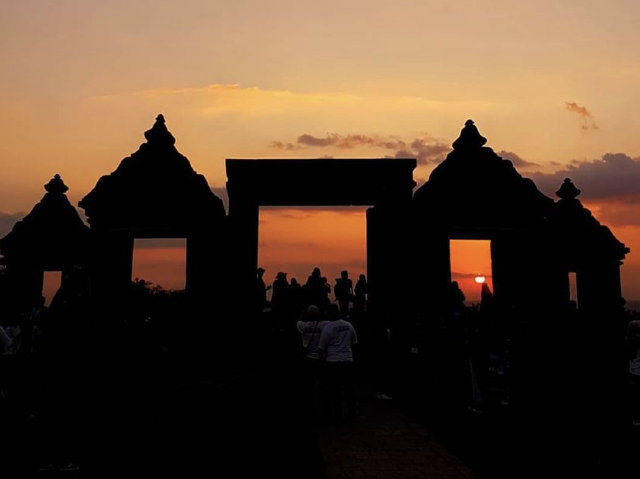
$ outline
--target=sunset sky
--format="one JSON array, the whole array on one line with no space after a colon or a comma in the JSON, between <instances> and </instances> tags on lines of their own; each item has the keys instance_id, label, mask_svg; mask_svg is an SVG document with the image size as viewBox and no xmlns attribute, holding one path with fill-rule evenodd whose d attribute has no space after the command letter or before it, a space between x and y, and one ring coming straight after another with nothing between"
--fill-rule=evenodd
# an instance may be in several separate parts
<instances>
[{"instance_id":1,"label":"sunset sky","mask_svg":"<svg viewBox=\"0 0 640 479\"><path fill-rule=\"evenodd\" d=\"M90 191L99 177L114 170L121 159L136 151L157 113L163 113L180 150L218 193L226 181L224 158L417 156L416 181L424 181L436 164L445 157L466 119L472 117L494 151L513 160L521 173L534 179L542 191L551 197L565 176L569 176L582 191L580 199L632 249L622 270L624 297L640 300L640 44L640 4L637 0L435 1L401 0L255 1L3 0L0 18L0 163L0 236L44 195L43 185L57 172L64 178L72 204ZM357 231L365 222L361 213L262 209L261 258L292 272L295 265L313 266L331 248L344 254L333 263L346 263L356 276L365 256ZM321 224L336 226L323 232L320 247L300 232ZM172 257L171 248L162 249L165 260ZM277 271L266 272L270 281Z\"/></svg>"}]
</instances>

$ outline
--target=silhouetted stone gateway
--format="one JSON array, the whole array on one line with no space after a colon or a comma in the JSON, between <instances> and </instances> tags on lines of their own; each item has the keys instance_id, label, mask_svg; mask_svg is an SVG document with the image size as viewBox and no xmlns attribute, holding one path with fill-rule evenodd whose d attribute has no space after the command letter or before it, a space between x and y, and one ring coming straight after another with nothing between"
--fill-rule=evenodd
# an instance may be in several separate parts
<instances>
[{"instance_id":1,"label":"silhouetted stone gateway","mask_svg":"<svg viewBox=\"0 0 640 479\"><path fill-rule=\"evenodd\" d=\"M595 312L617 310L622 304L619 274L619 267L629 249L619 241L586 210L576 198L580 193L567 178L558 193L561 200L556 203L538 190L532 180L522 177L508 160L500 158L492 149L483 146L486 142L470 119L454 144L454 150L432 172L429 179L414 195L413 208L414 237L417 241L415 259L419 270L424 272L417 280L419 290L429 293L431 306L438 304L451 280L449 249L449 239L491 239L494 290L497 300L506 307L539 308L548 311L565 310L569 298L568 272L577 272L581 310Z\"/></svg>"},{"instance_id":2,"label":"silhouetted stone gateway","mask_svg":"<svg viewBox=\"0 0 640 479\"><path fill-rule=\"evenodd\" d=\"M12 231L0 240L0 248L7 270L6 286L2 292L3 302L10 303L15 308L14 312L27 311L35 304L42 294L44 271L62 271L61 287L65 287L66 283L84 275L89 253L88 248L89 229L84 224L77 211L71 204L65 194L69 189L57 173L44 187L46 192L41 201L35 205L31 212L13 226Z\"/></svg>"},{"instance_id":3,"label":"silhouetted stone gateway","mask_svg":"<svg viewBox=\"0 0 640 479\"><path fill-rule=\"evenodd\" d=\"M532 420L556 428L563 424L568 428L576 425L578 416L598 418L589 423L589 438L597 430L605 438L611 426L622 417L620 403L625 385L624 330L623 301L620 284L620 267L629 249L585 209L577 198L580 192L567 178L557 194L561 199L556 202L542 194L531 180L522 177L508 160L502 159L489 147L470 119L453 145L454 149L432 172L428 181L414 194L411 237L414 241L414 269L412 297L421 299L413 309L425 325L446 315L447 289L451 281L449 243L450 239L482 239L491 241L492 272L497 311L507 321L513 340L514 367L518 372L513 392L515 404L522 406ZM570 308L569 272L577 273L579 317Z\"/></svg>"},{"instance_id":4,"label":"silhouetted stone gateway","mask_svg":"<svg viewBox=\"0 0 640 479\"><path fill-rule=\"evenodd\" d=\"M93 272L99 291L119 295L129 287L131 280L134 238L186 238L187 246L186 287L190 292L205 294L218 290L222 267L219 259L223 251L225 214L222 202L211 190L204 176L196 173L191 166L189 160L178 152L174 145L175 139L166 127L164 117L160 114L151 129L145 132L146 143L141 145L138 151L122 161L116 170L100 179L94 189L80 201L79 206L85 209L93 239Z\"/></svg>"},{"instance_id":5,"label":"silhouetted stone gateway","mask_svg":"<svg viewBox=\"0 0 640 479\"><path fill-rule=\"evenodd\" d=\"M2 299L18 313L28 313L42 290L42 275L45 270L71 271L89 269L97 308L96 316L107 324L119 313L117 301L130 286L134 238L187 238L187 289L205 300L194 316L201 324L229 316L242 325L242 307L257 266L259 206L348 205L371 205L367 212L367 254L371 301L376 318L392 326L397 355L405 360L411 345L423 352L438 341L451 277L449 250L450 239L490 239L496 312L508 321L518 368L514 376L513 404L525 412L519 416L549 427L547 436L562 437L562 426L593 441L605 441L615 433L625 410L621 406L628 367L624 344L624 321L619 269L629 250L578 201L579 191L567 178L558 190L558 202L542 194L531 180L522 177L509 161L497 156L469 119L446 159L433 170L428 181L412 195L416 159L226 160L230 210L227 218L221 200L213 194L207 182L177 150L161 114L145 136L147 141L81 200L91 228L87 228L65 195L67 188L57 174L45 187L47 191L40 203L0 241L6 271L0 284ZM579 316L569 308L569 273L577 273ZM419 368L405 378L405 386L426 383L424 368L433 357L417 362ZM393 374L401 377L410 361L398 361ZM234 334L222 335L217 327L213 333L229 346ZM437 384L428 391L432 396L444 392ZM251 331L243 331L235 336L242 338Z\"/></svg>"},{"instance_id":6,"label":"silhouetted stone gateway","mask_svg":"<svg viewBox=\"0 0 640 479\"><path fill-rule=\"evenodd\" d=\"M245 281L252 278L257 267L259 206L373 206L367 210L367 261L371 304L378 309L387 309L382 303L383 297L392 300L398 299L392 292L397 286L397 277L404 277L407 227L407 214L410 210L413 189L415 185L412 174L416 166L416 159L226 159L227 189L229 197L229 217L237 260L236 267Z\"/></svg>"}]
</instances>

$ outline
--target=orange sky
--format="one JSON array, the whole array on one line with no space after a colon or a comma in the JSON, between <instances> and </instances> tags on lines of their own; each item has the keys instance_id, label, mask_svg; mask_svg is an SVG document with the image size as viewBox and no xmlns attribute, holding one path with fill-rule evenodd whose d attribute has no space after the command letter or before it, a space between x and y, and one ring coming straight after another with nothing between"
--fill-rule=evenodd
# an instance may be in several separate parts
<instances>
[{"instance_id":1,"label":"orange sky","mask_svg":"<svg viewBox=\"0 0 640 479\"><path fill-rule=\"evenodd\" d=\"M179 6L167 0L68 0L50 3L37 0L5 0L0 18L0 165L0 234L5 234L20 215L30 210L43 194L42 186L57 172L63 176L74 204L93 187L100 176L114 170L120 160L137 149L157 113L163 113L181 151L216 189L225 185L225 157L353 157L418 156L417 180L424 180L443 157L466 119L472 117L492 148L522 160L518 171L535 178L543 192L552 196L566 174L584 191L581 198L632 250L622 270L624 294L629 299L640 299L640 120L639 3L635 0L579 0L417 2L413 0L328 0L322 3L302 0L183 0ZM297 232L279 261L261 248L264 261L284 263L304 251L316 251L306 260L311 264L330 247L304 248L307 238ZM346 249L354 265L364 257L356 238ZM340 237L342 225L325 238Z\"/></svg>"},{"instance_id":2,"label":"orange sky","mask_svg":"<svg viewBox=\"0 0 640 479\"><path fill-rule=\"evenodd\" d=\"M261 207L260 212L259 249L259 264L266 269L264 280L267 284L272 283L278 271L287 272L289 280L295 277L300 284L304 284L314 267L320 267L323 276L327 277L329 284L333 287L342 270L347 269L354 285L360 274L366 274L366 220L364 207L346 207L342 209L328 211L317 208L298 209Z\"/></svg>"}]
</instances>

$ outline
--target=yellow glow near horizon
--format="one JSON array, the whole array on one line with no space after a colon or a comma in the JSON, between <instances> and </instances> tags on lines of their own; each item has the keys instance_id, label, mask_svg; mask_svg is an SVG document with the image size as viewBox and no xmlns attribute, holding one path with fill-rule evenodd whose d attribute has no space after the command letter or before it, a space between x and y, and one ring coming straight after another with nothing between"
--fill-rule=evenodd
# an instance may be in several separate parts
<instances>
[{"instance_id":1,"label":"yellow glow near horizon","mask_svg":"<svg viewBox=\"0 0 640 479\"><path fill-rule=\"evenodd\" d=\"M450 252L452 281L457 281L460 288L464 293L468 302L478 302L480 298L481 285L486 282L487 286L492 290L493 289L491 272L492 270L490 241L486 240L450 240ZM478 282L479 277L484 279ZM480 276L477 272L483 272Z\"/></svg>"}]
</instances>

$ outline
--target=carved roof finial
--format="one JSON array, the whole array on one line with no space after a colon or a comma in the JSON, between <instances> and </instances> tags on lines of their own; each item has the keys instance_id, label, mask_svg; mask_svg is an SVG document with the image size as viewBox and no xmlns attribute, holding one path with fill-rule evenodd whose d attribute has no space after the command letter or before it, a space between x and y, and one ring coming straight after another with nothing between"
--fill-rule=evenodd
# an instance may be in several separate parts
<instances>
[{"instance_id":1,"label":"carved roof finial","mask_svg":"<svg viewBox=\"0 0 640 479\"><path fill-rule=\"evenodd\" d=\"M145 137L150 144L164 144L175 145L175 139L171 133L168 130L165 123L165 119L163 115L159 114L156 118L155 122L151 129L146 131L144 134Z\"/></svg>"},{"instance_id":2,"label":"carved roof finial","mask_svg":"<svg viewBox=\"0 0 640 479\"><path fill-rule=\"evenodd\" d=\"M465 126L461 131L459 138L453 142L453 149L464 149L479 148L486 144L487 139L481 136L472 119L470 119L465 122Z\"/></svg>"},{"instance_id":3,"label":"carved roof finial","mask_svg":"<svg viewBox=\"0 0 640 479\"><path fill-rule=\"evenodd\" d=\"M568 200L577 198L581 194L581 190L576 188L575 186L569 178L565 178L563 183L559 189L556 193L557 196L563 200Z\"/></svg>"},{"instance_id":4,"label":"carved roof finial","mask_svg":"<svg viewBox=\"0 0 640 479\"><path fill-rule=\"evenodd\" d=\"M45 190L49 193L54 194L64 194L69 189L64 183L59 174L55 174L53 178L46 184L44 186Z\"/></svg>"}]
</instances>

